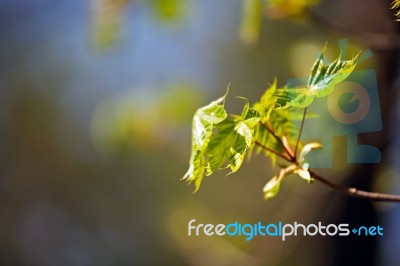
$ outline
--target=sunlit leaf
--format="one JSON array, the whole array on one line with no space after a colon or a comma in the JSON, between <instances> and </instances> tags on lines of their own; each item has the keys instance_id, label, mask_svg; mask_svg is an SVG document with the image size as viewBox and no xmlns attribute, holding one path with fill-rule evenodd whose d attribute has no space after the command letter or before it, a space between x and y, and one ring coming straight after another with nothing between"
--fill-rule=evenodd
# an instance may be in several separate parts
<instances>
[{"instance_id":1,"label":"sunlit leaf","mask_svg":"<svg viewBox=\"0 0 400 266\"><path fill-rule=\"evenodd\" d=\"M195 190L198 190L204 175L210 175L215 171L222 168L230 168L232 172L236 172L242 164L246 152L253 144L253 134L255 125L257 125L260 119L260 115L254 108L250 108L247 99L241 115L232 116L232 118L228 118L224 108L225 94L224 96L197 110L193 119L192 136L192 151L189 169L184 177L187 181L195 183Z\"/></svg>"},{"instance_id":2,"label":"sunlit leaf","mask_svg":"<svg viewBox=\"0 0 400 266\"><path fill-rule=\"evenodd\" d=\"M253 108L257 110L262 116L262 121L264 122L270 119L270 115L275 106L277 101L277 97L275 96L277 88L277 80L275 79L273 83L266 90L258 102L254 104Z\"/></svg>"},{"instance_id":3,"label":"sunlit leaf","mask_svg":"<svg viewBox=\"0 0 400 266\"><path fill-rule=\"evenodd\" d=\"M284 174L284 170L282 170L280 171L279 175L276 176L275 176L265 185L263 189L264 197L265 200L268 200L275 197L278 193L280 188L280 183L281 179L279 177L282 173L282 175Z\"/></svg>"},{"instance_id":4,"label":"sunlit leaf","mask_svg":"<svg viewBox=\"0 0 400 266\"><path fill-rule=\"evenodd\" d=\"M323 147L322 146L320 143L313 142L313 143L306 144L302 150L301 151L299 157L299 162L301 163L305 161L305 156L311 151L315 149L319 149Z\"/></svg>"},{"instance_id":5,"label":"sunlit leaf","mask_svg":"<svg viewBox=\"0 0 400 266\"><path fill-rule=\"evenodd\" d=\"M184 175L183 179L186 179L189 183L194 182L195 186L195 191L197 191L198 190L200 186L205 172L204 157L204 150L196 150L192 149L189 168L185 175Z\"/></svg>"},{"instance_id":6,"label":"sunlit leaf","mask_svg":"<svg viewBox=\"0 0 400 266\"><path fill-rule=\"evenodd\" d=\"M232 173L237 171L242 164L246 151L253 146L253 134L255 125L258 125L259 119L260 121L259 114L253 108L249 108L249 104L247 99L241 116L236 116L235 119L227 119L216 126L216 132L212 137L206 151L207 162L207 175L209 175L218 169L225 167L230 168Z\"/></svg>"},{"instance_id":7,"label":"sunlit leaf","mask_svg":"<svg viewBox=\"0 0 400 266\"><path fill-rule=\"evenodd\" d=\"M275 95L277 98L276 108L280 108L297 107L303 108L309 106L313 101L315 97L316 96L309 92L311 91L307 87L301 88L289 88L285 87L285 88L277 90Z\"/></svg>"},{"instance_id":8,"label":"sunlit leaf","mask_svg":"<svg viewBox=\"0 0 400 266\"><path fill-rule=\"evenodd\" d=\"M244 155L247 147L245 136L239 133L238 126L247 127L242 123L238 124L231 120L226 120L222 123L217 126L217 132L212 138L207 148L206 154L207 158L207 175L211 174L216 170L221 169L226 162L228 166L231 170L233 172L237 171L242 164ZM240 131L245 134L244 130L239 127Z\"/></svg>"},{"instance_id":9,"label":"sunlit leaf","mask_svg":"<svg viewBox=\"0 0 400 266\"><path fill-rule=\"evenodd\" d=\"M304 179L310 183L312 180L311 176L308 170L300 168L301 169L296 170L295 173L300 176L300 177Z\"/></svg>"},{"instance_id":10,"label":"sunlit leaf","mask_svg":"<svg viewBox=\"0 0 400 266\"><path fill-rule=\"evenodd\" d=\"M290 136L297 133L297 130L295 126L292 122L290 113L288 110L284 110L276 109L278 98L276 97L277 85L277 81L276 78L270 86L264 93L258 102L254 104L254 108L261 114L261 121L263 124L258 124L254 129L254 139L262 145L276 151L280 152L284 149L279 143L273 136L265 127L271 127L272 130L277 131L278 135L283 134ZM265 155L269 157L272 161L274 166L276 162L276 154L270 152L261 148L262 147L257 147L257 153L264 151Z\"/></svg>"},{"instance_id":11,"label":"sunlit leaf","mask_svg":"<svg viewBox=\"0 0 400 266\"><path fill-rule=\"evenodd\" d=\"M266 184L263 189L264 197L265 201L275 197L278 193L280 189L280 184L283 179L286 175L292 173L295 169L295 165L291 165L286 168L282 169L281 169L279 173L275 176L268 182Z\"/></svg>"},{"instance_id":12,"label":"sunlit leaf","mask_svg":"<svg viewBox=\"0 0 400 266\"><path fill-rule=\"evenodd\" d=\"M300 107L303 108L308 107L314 101L315 97L324 97L330 94L333 90L335 86L347 78L355 68L358 55L350 60L344 61L341 59L341 55L334 61L326 66L323 62L324 58L323 52L315 62L311 70L311 74L308 81L307 87L293 88L286 88L278 89L275 94L277 101L276 108Z\"/></svg>"},{"instance_id":13,"label":"sunlit leaf","mask_svg":"<svg viewBox=\"0 0 400 266\"><path fill-rule=\"evenodd\" d=\"M183 178L187 180L189 183L194 182L195 184L195 190L198 190L202 180L205 170L205 158L204 158L207 146L213 133L214 126L219 123L226 119L227 114L224 108L224 104L225 98L228 92L224 96L197 110L193 118L192 129L192 151L191 155L189 168Z\"/></svg>"},{"instance_id":14,"label":"sunlit leaf","mask_svg":"<svg viewBox=\"0 0 400 266\"><path fill-rule=\"evenodd\" d=\"M324 97L330 94L333 90L335 86L347 78L355 68L357 62L358 54L353 59L345 61L341 60L341 55L334 61L330 64L327 65L323 64L324 57L322 52L318 60L314 64L312 68L311 74L309 78L308 85L311 92L311 95L315 95L317 97Z\"/></svg>"},{"instance_id":15,"label":"sunlit leaf","mask_svg":"<svg viewBox=\"0 0 400 266\"><path fill-rule=\"evenodd\" d=\"M219 123L224 120L228 116L224 108L224 102L227 92L224 96L197 110L193 118L192 131L192 144L194 149L201 149L205 148L207 144L212 133L213 127L214 125Z\"/></svg>"}]
</instances>

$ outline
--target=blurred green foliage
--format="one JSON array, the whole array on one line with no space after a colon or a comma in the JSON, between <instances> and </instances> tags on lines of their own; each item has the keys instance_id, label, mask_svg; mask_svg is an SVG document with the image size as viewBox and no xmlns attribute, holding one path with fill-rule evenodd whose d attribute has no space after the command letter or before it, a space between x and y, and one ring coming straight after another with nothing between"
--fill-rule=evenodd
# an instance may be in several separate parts
<instances>
[{"instance_id":1,"label":"blurred green foliage","mask_svg":"<svg viewBox=\"0 0 400 266\"><path fill-rule=\"evenodd\" d=\"M158 19L164 22L174 22L179 20L184 16L186 1L184 0L150 0L151 6Z\"/></svg>"},{"instance_id":2,"label":"blurred green foliage","mask_svg":"<svg viewBox=\"0 0 400 266\"><path fill-rule=\"evenodd\" d=\"M96 147L103 152L112 154L133 151L143 151L158 150L173 140L175 131L185 123L190 118L190 114L189 110L193 110L200 101L202 97L199 91L191 86L180 84L161 91L143 90L132 90L116 97L107 98L98 104L94 113L92 125L92 133Z\"/></svg>"},{"instance_id":3,"label":"blurred green foliage","mask_svg":"<svg viewBox=\"0 0 400 266\"><path fill-rule=\"evenodd\" d=\"M133 9L141 4L147 5L153 12L158 20L163 23L166 22L170 23L178 21L183 17L185 8L185 1L181 0L154 0L144 1L122 0L91 0L92 4L92 33L95 46L100 50L108 50L122 35L124 24L126 9L131 5Z\"/></svg>"},{"instance_id":4,"label":"blurred green foliage","mask_svg":"<svg viewBox=\"0 0 400 266\"><path fill-rule=\"evenodd\" d=\"M121 36L121 27L123 26L123 22L124 12L129 0L91 0L92 4L92 30L93 40L95 45L98 49L103 50L108 48L114 44Z\"/></svg>"}]
</instances>

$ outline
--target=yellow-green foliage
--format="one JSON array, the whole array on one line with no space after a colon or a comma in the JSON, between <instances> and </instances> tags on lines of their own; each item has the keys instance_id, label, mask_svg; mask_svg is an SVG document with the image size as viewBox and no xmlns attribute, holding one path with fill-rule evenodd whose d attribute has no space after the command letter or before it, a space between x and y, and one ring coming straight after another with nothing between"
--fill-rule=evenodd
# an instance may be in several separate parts
<instances>
[{"instance_id":1,"label":"yellow-green foliage","mask_svg":"<svg viewBox=\"0 0 400 266\"><path fill-rule=\"evenodd\" d=\"M314 149L322 147L317 143L312 143L304 146L298 141L300 132L293 121L308 118L304 110L304 115L300 115L304 109L311 105L315 97L325 97L329 95L337 84L345 80L355 68L357 56L350 60L344 61L340 56L330 64L326 65L323 62L323 51L312 67L308 83L301 88L301 93L295 88L283 87L278 89L276 81L269 87L259 100L251 107L246 98L243 110L240 114L229 115L225 109L225 102L228 92L224 96L197 110L193 118L192 133L192 151L188 170L183 179L195 184L195 192L199 189L204 175L210 175L218 169L230 168L231 172L236 172L242 164L246 153L251 154L252 149L256 144L258 147L257 152L264 150L266 155L275 163L278 156L285 158L290 164L282 169L264 188L265 199L270 199L278 193L281 180L288 174L295 174L311 183L312 179L308 170L308 164L304 159L305 154ZM295 147L294 151L289 151L291 147ZM300 155L295 154L299 149Z\"/></svg>"}]
</instances>

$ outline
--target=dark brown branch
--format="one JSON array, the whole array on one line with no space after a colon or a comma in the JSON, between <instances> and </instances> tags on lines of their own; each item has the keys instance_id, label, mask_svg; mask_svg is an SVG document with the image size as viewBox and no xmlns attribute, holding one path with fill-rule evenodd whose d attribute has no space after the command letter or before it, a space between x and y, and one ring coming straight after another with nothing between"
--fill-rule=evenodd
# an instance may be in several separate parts
<instances>
[{"instance_id":1,"label":"dark brown branch","mask_svg":"<svg viewBox=\"0 0 400 266\"><path fill-rule=\"evenodd\" d=\"M375 201L398 202L400 202L400 195L387 194L357 190L356 188L348 187L338 184L334 183L330 181L310 170L309 171L311 176L316 180L320 182L334 190L334 191L345 195L351 197L358 198L367 199Z\"/></svg>"},{"instance_id":2,"label":"dark brown branch","mask_svg":"<svg viewBox=\"0 0 400 266\"><path fill-rule=\"evenodd\" d=\"M355 189L357 188L348 187L332 182L325 178L310 170L309 171L311 177L325 185L329 187L336 192L343 194L350 197L366 199L374 201L396 202L400 202L400 195L387 194L381 193L371 192ZM266 125L262 123L261 124L264 128L273 135L276 140L280 143L285 150L287 154L282 154L274 150L267 147L256 141L255 144L268 151L297 166L301 168L300 164L298 163L297 158L293 156L293 153L290 149L281 138L275 133L273 129ZM299 140L304 123L304 118L299 133ZM305 108L304 117L306 113L306 109Z\"/></svg>"}]
</instances>

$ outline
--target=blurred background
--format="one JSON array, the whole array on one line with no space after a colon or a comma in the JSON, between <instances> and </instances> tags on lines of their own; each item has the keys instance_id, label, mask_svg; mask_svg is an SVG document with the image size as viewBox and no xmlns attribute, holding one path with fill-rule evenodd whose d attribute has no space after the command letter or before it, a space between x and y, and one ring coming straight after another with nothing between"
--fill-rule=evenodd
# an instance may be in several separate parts
<instances>
[{"instance_id":1,"label":"blurred background","mask_svg":"<svg viewBox=\"0 0 400 266\"><path fill-rule=\"evenodd\" d=\"M206 178L197 194L181 178L188 168L191 140L191 119L196 109L223 95L229 83L231 88L227 108L234 113L244 104L233 96L244 96L254 103L276 76L281 86L290 78L306 77L319 51L328 42L327 56L333 61L339 52L338 39L348 39L348 56L371 49L373 56L358 65L358 69L376 69L383 129L358 135L358 141L380 148L383 160L378 164L348 164L346 160L346 136L333 137L333 168L317 170L333 181L363 189L400 194L400 171L398 160L400 151L398 102L400 29L389 1L357 0L320 1L316 0L234 1L188 0L0 0L0 265L356 265L397 265L400 260L400 206L392 204L375 204L365 200L346 198L317 183L311 186L296 178L287 178L278 197L267 202L263 200L262 187L276 171L268 160L260 155L245 163L239 172L229 176L223 171ZM347 223L354 225L382 225L385 231L383 237L293 237L284 242L276 238L256 238L248 242L242 237L187 237L187 222L194 218L200 223L262 222ZM335 127L320 120L321 129L314 128L303 137L321 135Z\"/></svg>"}]
</instances>

